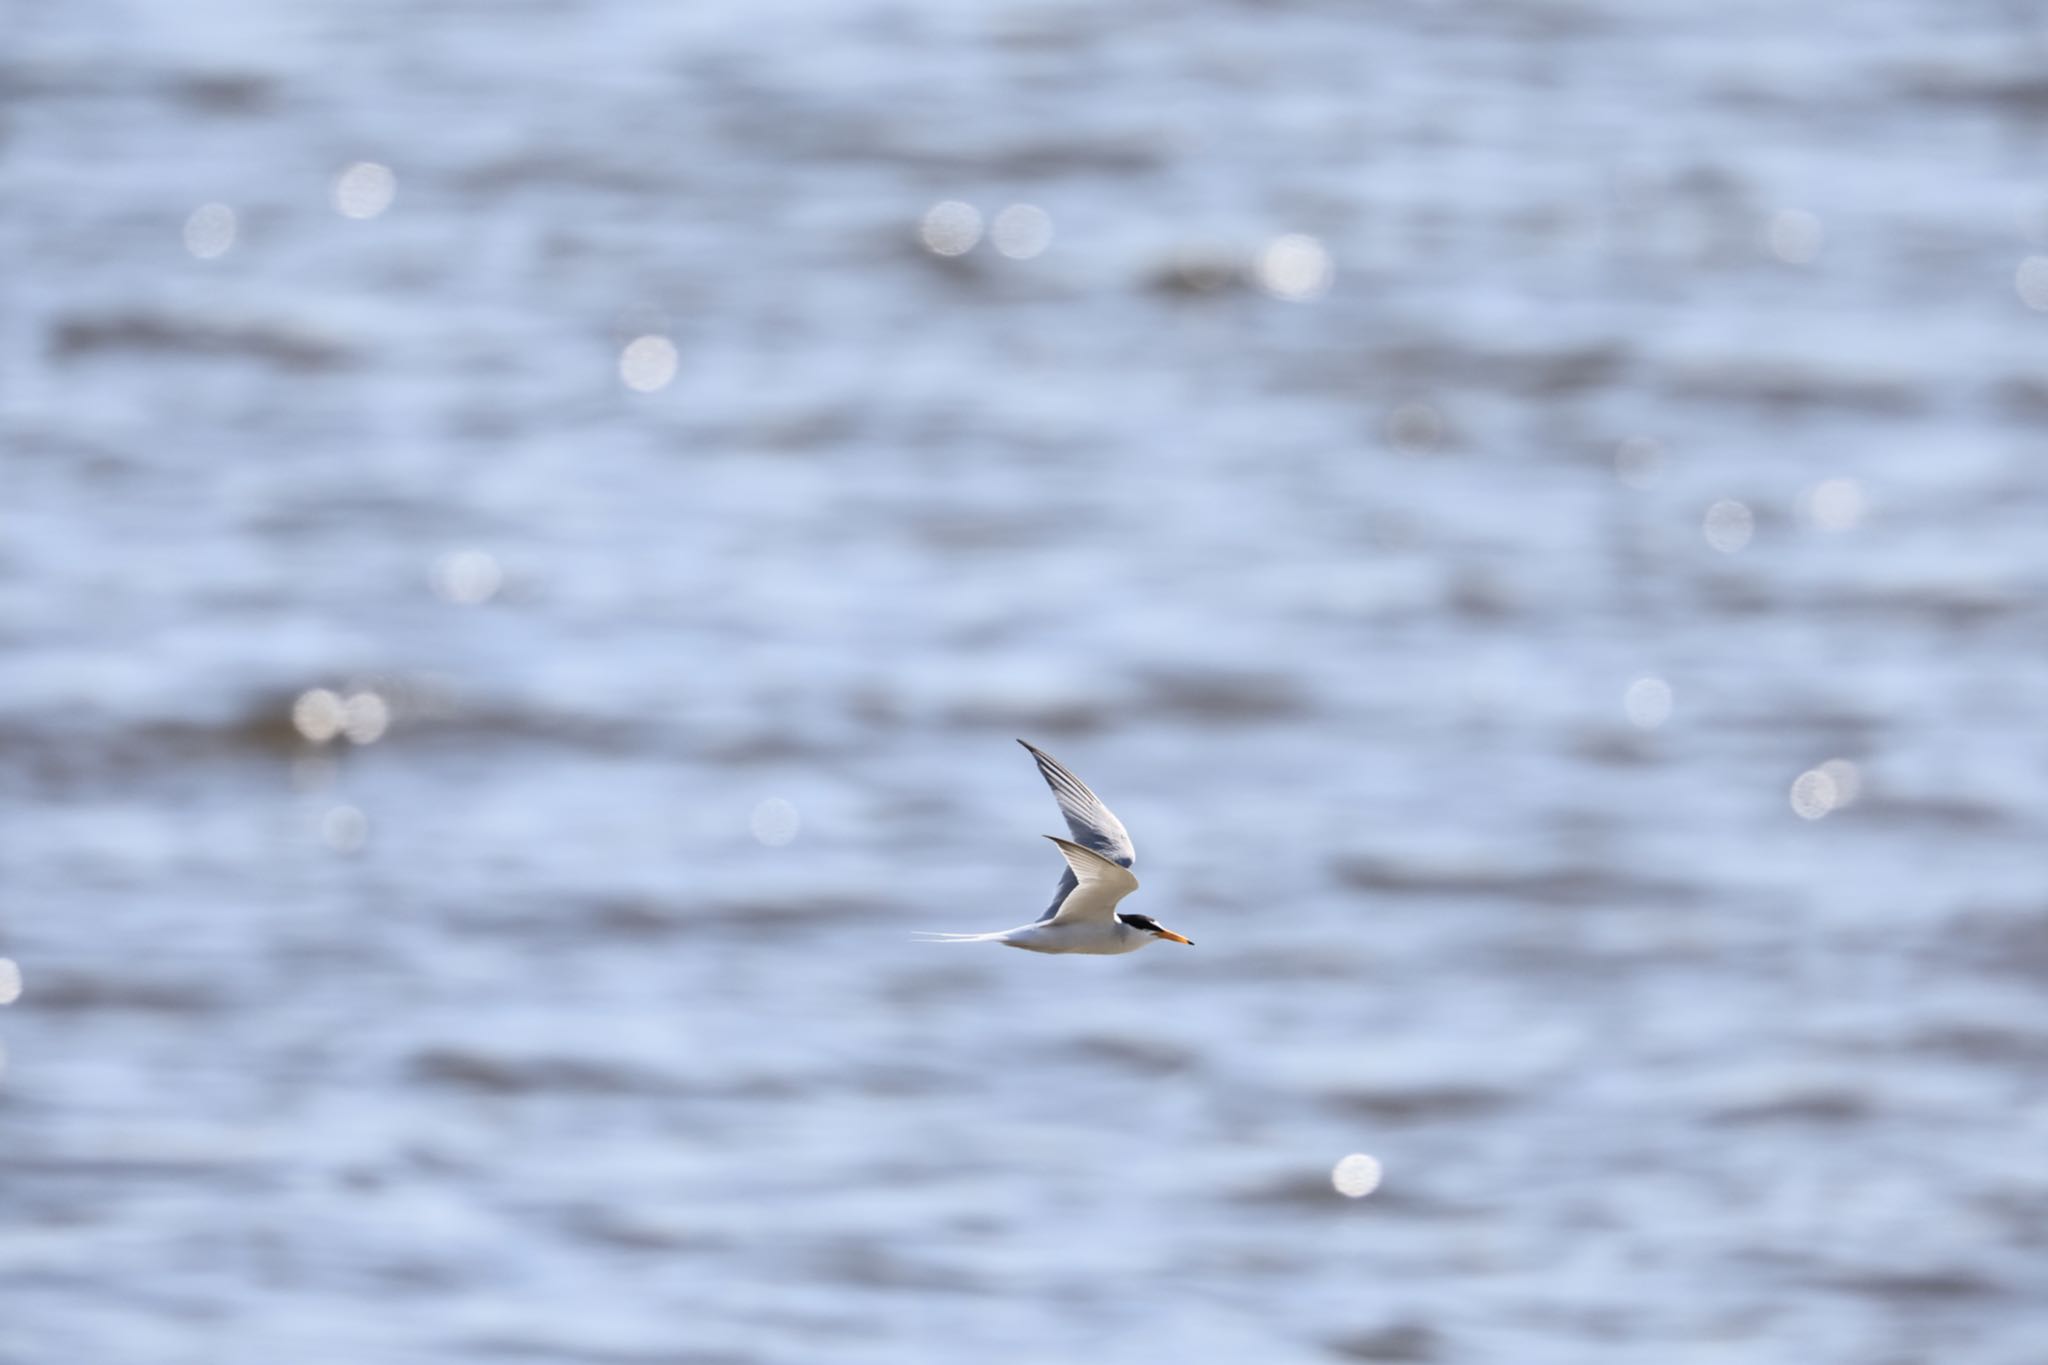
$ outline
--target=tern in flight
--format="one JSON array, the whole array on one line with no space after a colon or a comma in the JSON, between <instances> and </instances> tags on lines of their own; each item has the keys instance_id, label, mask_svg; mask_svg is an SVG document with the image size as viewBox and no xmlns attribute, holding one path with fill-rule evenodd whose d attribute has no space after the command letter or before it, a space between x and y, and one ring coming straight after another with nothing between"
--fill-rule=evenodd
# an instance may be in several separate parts
<instances>
[{"instance_id":1,"label":"tern in flight","mask_svg":"<svg viewBox=\"0 0 2048 1365\"><path fill-rule=\"evenodd\" d=\"M1057 801L1073 836L1072 840L1046 835L1058 848L1067 865L1048 909L1032 924L990 933L923 935L926 941L963 942L995 942L1035 952L1107 955L1132 952L1157 939L1186 944L1192 941L1159 925L1147 915L1117 911L1118 903L1139 886L1129 869L1134 859L1134 847L1122 823L1084 783L1054 758L1025 741L1019 740L1035 760Z\"/></svg>"}]
</instances>

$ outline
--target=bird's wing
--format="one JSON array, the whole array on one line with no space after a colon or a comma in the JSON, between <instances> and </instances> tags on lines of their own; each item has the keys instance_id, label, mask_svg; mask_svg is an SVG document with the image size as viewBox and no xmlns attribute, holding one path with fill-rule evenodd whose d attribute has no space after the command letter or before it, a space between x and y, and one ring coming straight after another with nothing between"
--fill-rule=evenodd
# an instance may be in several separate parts
<instances>
[{"instance_id":1,"label":"bird's wing","mask_svg":"<svg viewBox=\"0 0 2048 1365\"><path fill-rule=\"evenodd\" d=\"M1075 843L1126 869L1134 862L1134 847L1122 823L1084 783L1054 758L1020 738L1019 742L1033 757L1060 806ZM1078 882L1071 868L1062 875L1051 904L1040 918L1041 922L1053 918Z\"/></svg>"},{"instance_id":2,"label":"bird's wing","mask_svg":"<svg viewBox=\"0 0 2048 1365\"><path fill-rule=\"evenodd\" d=\"M1054 836L1045 836L1056 844L1068 865L1068 875L1075 884L1043 922L1072 923L1093 920L1107 922L1113 918L1116 905L1138 887L1138 881L1129 870L1076 843Z\"/></svg>"}]
</instances>

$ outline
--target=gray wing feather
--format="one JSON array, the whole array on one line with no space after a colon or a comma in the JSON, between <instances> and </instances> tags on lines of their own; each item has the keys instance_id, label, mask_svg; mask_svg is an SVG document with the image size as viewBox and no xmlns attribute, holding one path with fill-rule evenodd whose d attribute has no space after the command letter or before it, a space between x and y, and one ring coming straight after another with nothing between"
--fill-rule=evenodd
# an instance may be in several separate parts
<instances>
[{"instance_id":1,"label":"gray wing feather","mask_svg":"<svg viewBox=\"0 0 2048 1365\"><path fill-rule=\"evenodd\" d=\"M1032 755L1059 805L1075 842L1116 864L1129 869L1134 860L1134 847L1122 823L1086 785L1061 763L1021 738L1017 741ZM1038 922L1051 919L1078 884L1072 868L1064 868L1052 901Z\"/></svg>"},{"instance_id":2,"label":"gray wing feather","mask_svg":"<svg viewBox=\"0 0 2048 1365\"><path fill-rule=\"evenodd\" d=\"M1047 908L1035 922L1042 923L1051 919L1056 915L1068 897L1078 887L1078 881L1071 868L1065 868L1057 885L1054 897Z\"/></svg>"}]
</instances>

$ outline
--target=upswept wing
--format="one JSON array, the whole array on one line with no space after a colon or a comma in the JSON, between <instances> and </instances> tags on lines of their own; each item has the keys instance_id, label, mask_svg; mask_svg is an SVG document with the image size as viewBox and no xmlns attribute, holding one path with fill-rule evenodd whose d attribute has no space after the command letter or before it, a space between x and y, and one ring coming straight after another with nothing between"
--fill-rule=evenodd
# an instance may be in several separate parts
<instances>
[{"instance_id":1,"label":"upswept wing","mask_svg":"<svg viewBox=\"0 0 2048 1365\"><path fill-rule=\"evenodd\" d=\"M1129 868L1134 860L1134 845L1121 822L1089 787L1057 760L1021 738L1018 742L1031 754L1059 804L1075 843L1120 867ZM1078 883L1071 867L1062 874L1052 901L1038 922L1052 920Z\"/></svg>"},{"instance_id":2,"label":"upswept wing","mask_svg":"<svg viewBox=\"0 0 2048 1365\"><path fill-rule=\"evenodd\" d=\"M1054 923L1070 923L1092 920L1109 921L1114 915L1116 905L1138 887L1138 881L1129 870L1074 842L1048 835L1059 849L1068 864L1068 876L1075 884L1046 918Z\"/></svg>"}]
</instances>

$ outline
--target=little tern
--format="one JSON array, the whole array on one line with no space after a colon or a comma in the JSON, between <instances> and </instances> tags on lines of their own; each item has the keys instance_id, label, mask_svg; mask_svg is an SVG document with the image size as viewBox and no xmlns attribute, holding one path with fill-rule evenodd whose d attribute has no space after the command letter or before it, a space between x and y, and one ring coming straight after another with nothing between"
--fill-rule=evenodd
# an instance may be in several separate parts
<instances>
[{"instance_id":1,"label":"little tern","mask_svg":"<svg viewBox=\"0 0 2048 1365\"><path fill-rule=\"evenodd\" d=\"M1117 904L1139 886L1130 868L1135 858L1132 842L1122 823L1084 783L1055 759L1021 738L1018 742L1031 754L1058 802L1073 839L1048 835L1067 863L1050 906L1033 924L990 933L921 935L926 942L995 942L1034 952L1106 955L1132 952L1157 939L1191 945L1193 941L1163 927L1146 915L1117 911Z\"/></svg>"}]
</instances>

